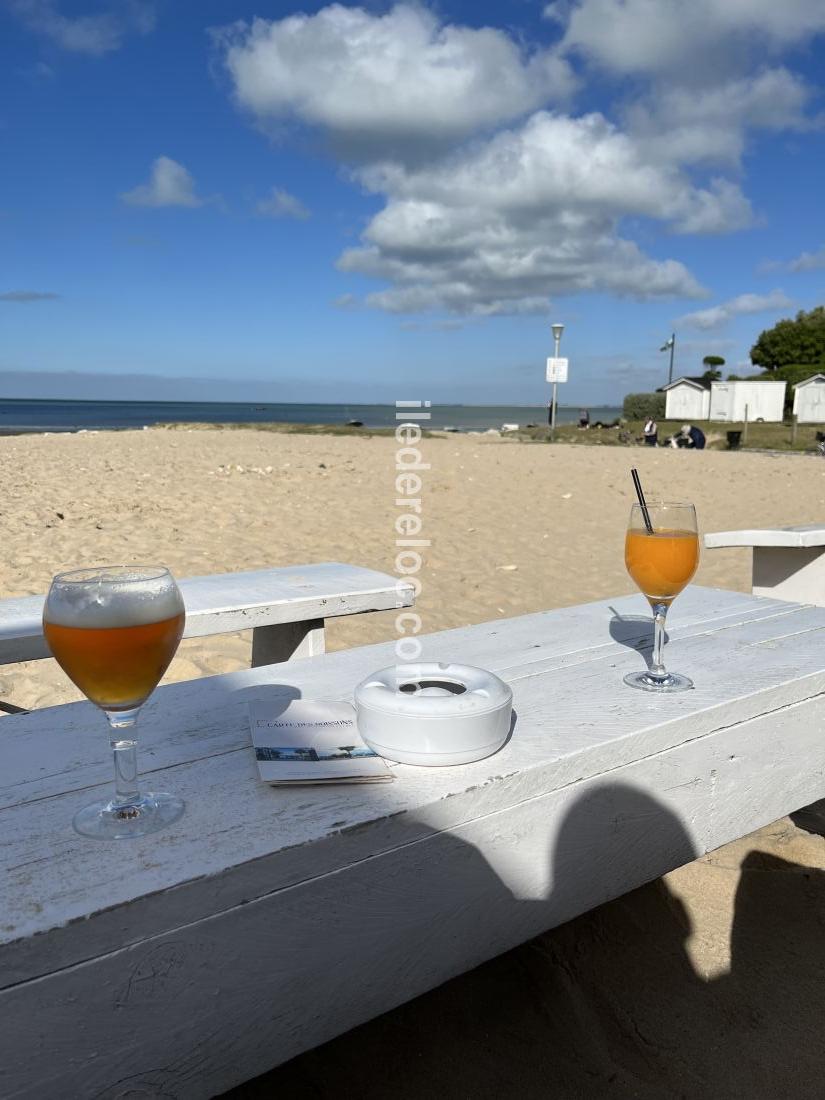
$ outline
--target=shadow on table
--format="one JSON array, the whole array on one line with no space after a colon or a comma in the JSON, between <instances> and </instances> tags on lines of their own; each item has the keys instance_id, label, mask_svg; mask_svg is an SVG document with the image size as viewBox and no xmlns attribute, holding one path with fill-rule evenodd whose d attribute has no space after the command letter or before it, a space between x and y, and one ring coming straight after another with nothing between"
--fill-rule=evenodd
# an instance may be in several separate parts
<instances>
[{"instance_id":1,"label":"shadow on table","mask_svg":"<svg viewBox=\"0 0 825 1100\"><path fill-rule=\"evenodd\" d=\"M644 658L649 670L652 666L652 656L654 635L653 620L651 615L623 615L611 607L613 615L609 624L609 632L612 639L616 642L638 653ZM669 634L665 631L665 645L669 640Z\"/></svg>"},{"instance_id":2,"label":"shadow on table","mask_svg":"<svg viewBox=\"0 0 825 1100\"><path fill-rule=\"evenodd\" d=\"M233 1100L257 1100L277 1096L298 1100L387 1100L488 1100L513 1096L550 1100L734 1100L820 1099L825 1093L825 1047L820 1036L825 997L825 872L752 851L742 862L733 916L730 973L708 982L695 972L685 948L693 929L685 907L660 879L613 900L607 900L652 860L678 867L696 857L695 845L677 816L646 793L623 784L602 784L571 805L551 850L547 898L518 901L475 847L447 834L434 834L457 906L451 919L432 924L428 933L434 955L462 934L462 923L476 914L480 927L496 929L499 914L515 937L534 939L225 1095ZM415 960L401 935L394 960L401 981ZM585 908L587 913L542 934L534 934ZM370 943L364 942L365 967L370 968Z\"/></svg>"}]
</instances>

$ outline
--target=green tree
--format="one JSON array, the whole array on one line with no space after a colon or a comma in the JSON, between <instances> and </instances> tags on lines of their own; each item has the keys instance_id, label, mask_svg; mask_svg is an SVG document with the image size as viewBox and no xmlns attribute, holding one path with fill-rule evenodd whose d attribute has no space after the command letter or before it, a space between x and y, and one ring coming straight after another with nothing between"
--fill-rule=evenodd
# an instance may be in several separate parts
<instances>
[{"instance_id":1,"label":"green tree","mask_svg":"<svg viewBox=\"0 0 825 1100\"><path fill-rule=\"evenodd\" d=\"M721 378L722 373L720 368L725 365L725 360L722 356L708 355L703 358L703 363L705 370L702 377L704 381L711 382Z\"/></svg>"},{"instance_id":2,"label":"green tree","mask_svg":"<svg viewBox=\"0 0 825 1100\"><path fill-rule=\"evenodd\" d=\"M770 329L763 331L751 349L750 356L753 364L772 371L789 364L804 364L813 366L825 364L825 307L818 306L808 312L799 311L794 319L783 319Z\"/></svg>"}]
</instances>

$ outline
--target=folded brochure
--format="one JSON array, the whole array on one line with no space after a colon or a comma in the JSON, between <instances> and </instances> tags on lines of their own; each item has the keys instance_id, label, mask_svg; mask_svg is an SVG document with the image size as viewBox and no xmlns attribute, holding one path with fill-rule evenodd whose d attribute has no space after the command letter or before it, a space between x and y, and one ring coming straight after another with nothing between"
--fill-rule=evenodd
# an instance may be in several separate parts
<instances>
[{"instance_id":1,"label":"folded brochure","mask_svg":"<svg viewBox=\"0 0 825 1100\"><path fill-rule=\"evenodd\" d=\"M248 701L252 739L261 779L269 784L293 784L377 782L391 780L393 776L386 762L365 744L358 733L354 707L351 703L338 701L287 700L283 697L272 696Z\"/></svg>"}]
</instances>

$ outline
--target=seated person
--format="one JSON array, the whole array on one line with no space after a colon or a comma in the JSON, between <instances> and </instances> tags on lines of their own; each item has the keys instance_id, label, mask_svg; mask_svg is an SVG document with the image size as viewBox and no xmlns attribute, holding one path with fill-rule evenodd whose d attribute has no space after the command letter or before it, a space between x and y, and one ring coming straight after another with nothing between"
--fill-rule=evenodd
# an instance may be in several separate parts
<instances>
[{"instance_id":1,"label":"seated person","mask_svg":"<svg viewBox=\"0 0 825 1100\"><path fill-rule=\"evenodd\" d=\"M682 426L681 433L682 437L686 440L686 446L693 449L704 449L706 444L706 438L702 430L697 427L687 424Z\"/></svg>"},{"instance_id":2,"label":"seated person","mask_svg":"<svg viewBox=\"0 0 825 1100\"><path fill-rule=\"evenodd\" d=\"M643 428L644 441L646 445L652 446L656 446L658 441L658 426L656 422L652 417L648 417Z\"/></svg>"}]
</instances>

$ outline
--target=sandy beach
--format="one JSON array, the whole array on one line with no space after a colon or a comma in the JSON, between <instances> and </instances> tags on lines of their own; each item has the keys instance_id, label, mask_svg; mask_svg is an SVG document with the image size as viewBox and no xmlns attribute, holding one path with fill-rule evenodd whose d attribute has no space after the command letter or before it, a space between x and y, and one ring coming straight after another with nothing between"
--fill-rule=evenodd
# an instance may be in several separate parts
<instances>
[{"instance_id":1,"label":"sandy beach","mask_svg":"<svg viewBox=\"0 0 825 1100\"><path fill-rule=\"evenodd\" d=\"M180 577L336 559L392 572L395 553L395 442L390 438L287 435L256 430L154 429L136 432L17 436L0 439L5 494L0 584L6 596L43 592L58 569L110 561L162 561ZM825 504L825 462L811 457L591 447L577 448L508 443L483 435L424 439L423 536L433 541L425 556L419 609L427 632L635 591L623 565L624 532L631 498L630 462L637 463L649 495L695 501L702 531L810 521ZM248 664L249 638L227 636L184 644L169 675L173 679L226 671ZM25 708L75 699L76 693L50 661L0 673L9 700ZM749 588L749 552L721 550L704 554L696 582L743 590ZM391 638L392 616L376 614L330 624L330 649Z\"/></svg>"},{"instance_id":2,"label":"sandy beach","mask_svg":"<svg viewBox=\"0 0 825 1100\"><path fill-rule=\"evenodd\" d=\"M822 927L825 911L825 847L822 839L784 820L438 990L426 1012L411 1005L359 1031L359 1058L338 1041L271 1075L268 1085L248 1086L238 1096L338 1097L344 1089L361 1097L497 1097L517 1089L527 1097L738 1097L821 1096L821 1089ZM391 438L287 435L256 430L154 429L138 432L21 436L0 439L4 490L0 585L5 596L44 592L55 570L110 561L161 561L183 576L337 559L393 572L396 444ZM649 496L695 501L702 531L815 521L825 507L825 461L810 456L530 445L480 435L424 439L423 536L429 539L418 606L427 632L635 591L623 565L624 531L632 498L629 465L637 464ZM22 707L39 707L79 697L51 661L0 669L4 698ZM230 670L249 664L249 637L234 635L184 643L168 677L180 679ZM696 581L741 591L751 586L748 551L705 551ZM328 645L337 648L392 638L392 615L384 613L330 623ZM678 1019L663 1012L676 982L681 992ZM742 929L741 891L747 891L754 917ZM425 1023L434 1007L443 1026ZM794 925L781 925L783 903Z\"/></svg>"}]
</instances>

